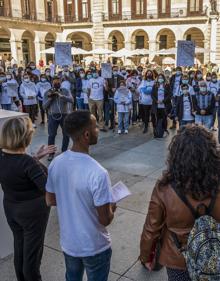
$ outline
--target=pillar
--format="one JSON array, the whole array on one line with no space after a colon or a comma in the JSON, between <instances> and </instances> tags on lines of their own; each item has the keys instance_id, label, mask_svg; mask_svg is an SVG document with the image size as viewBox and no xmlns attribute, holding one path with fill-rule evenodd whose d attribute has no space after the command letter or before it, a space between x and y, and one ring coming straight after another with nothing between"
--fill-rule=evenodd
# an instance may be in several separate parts
<instances>
[{"instance_id":1,"label":"pillar","mask_svg":"<svg viewBox=\"0 0 220 281\"><path fill-rule=\"evenodd\" d=\"M34 42L35 46L35 54L36 64L38 65L40 59L44 59L43 60L46 65L46 54L41 54L40 52L43 50L45 50L45 42L43 41L36 41Z\"/></svg>"},{"instance_id":2,"label":"pillar","mask_svg":"<svg viewBox=\"0 0 220 281\"><path fill-rule=\"evenodd\" d=\"M215 63L216 59L216 55L217 41L216 39L217 35L217 19L218 21L217 15L210 15L211 23L210 40L210 61L213 63Z\"/></svg>"},{"instance_id":3,"label":"pillar","mask_svg":"<svg viewBox=\"0 0 220 281\"><path fill-rule=\"evenodd\" d=\"M158 49L158 42L155 40L149 40L149 52L150 50L149 59L150 63L153 59L155 55L155 53Z\"/></svg>"},{"instance_id":4,"label":"pillar","mask_svg":"<svg viewBox=\"0 0 220 281\"><path fill-rule=\"evenodd\" d=\"M23 56L22 43L21 41L17 41L14 39L10 39L11 55L16 61L17 61L18 65L23 65Z\"/></svg>"}]
</instances>

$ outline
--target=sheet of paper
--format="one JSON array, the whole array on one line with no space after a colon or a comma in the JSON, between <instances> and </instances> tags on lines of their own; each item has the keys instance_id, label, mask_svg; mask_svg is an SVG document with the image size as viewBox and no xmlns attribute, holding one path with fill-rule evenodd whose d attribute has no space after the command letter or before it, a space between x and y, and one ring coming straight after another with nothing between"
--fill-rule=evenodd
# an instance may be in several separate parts
<instances>
[{"instance_id":1,"label":"sheet of paper","mask_svg":"<svg viewBox=\"0 0 220 281\"><path fill-rule=\"evenodd\" d=\"M112 194L114 202L118 202L130 195L131 195L131 193L125 184L121 181L119 181L119 182L115 184L112 188Z\"/></svg>"}]
</instances>

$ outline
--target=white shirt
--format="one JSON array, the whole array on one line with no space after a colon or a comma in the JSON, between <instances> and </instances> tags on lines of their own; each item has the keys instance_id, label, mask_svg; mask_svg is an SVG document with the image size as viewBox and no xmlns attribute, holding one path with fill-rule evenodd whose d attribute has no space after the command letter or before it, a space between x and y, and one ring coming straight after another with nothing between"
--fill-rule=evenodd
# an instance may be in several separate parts
<instances>
[{"instance_id":1,"label":"white shirt","mask_svg":"<svg viewBox=\"0 0 220 281\"><path fill-rule=\"evenodd\" d=\"M140 104L147 105L152 105L152 99L151 95L154 83L155 83L154 80L149 80L151 81L146 80L142 80L142 81L139 87L138 86L138 90L140 94Z\"/></svg>"},{"instance_id":2,"label":"white shirt","mask_svg":"<svg viewBox=\"0 0 220 281\"><path fill-rule=\"evenodd\" d=\"M194 118L191 113L191 107L190 100L190 96L183 96L183 116L182 120L185 121L189 121L194 120Z\"/></svg>"},{"instance_id":3,"label":"white shirt","mask_svg":"<svg viewBox=\"0 0 220 281\"><path fill-rule=\"evenodd\" d=\"M90 99L95 100L103 100L104 96L104 92L103 94L105 82L104 78L100 77L96 78L92 78L89 80L88 87L91 90L90 95Z\"/></svg>"},{"instance_id":4,"label":"white shirt","mask_svg":"<svg viewBox=\"0 0 220 281\"><path fill-rule=\"evenodd\" d=\"M87 154L79 153L68 150L55 158L49 167L48 180L47 179L46 189L48 192L55 193L56 197L58 215L60 230L60 242L62 250L67 254L74 257L82 257L93 256L110 248L111 244L110 235L104 226L99 223L96 207L104 205L112 202L111 183L108 173L99 163Z\"/></svg>"},{"instance_id":5,"label":"white shirt","mask_svg":"<svg viewBox=\"0 0 220 281\"><path fill-rule=\"evenodd\" d=\"M88 86L89 80L83 79L82 80L82 93L81 95L84 100L84 104L88 104Z\"/></svg>"},{"instance_id":6,"label":"white shirt","mask_svg":"<svg viewBox=\"0 0 220 281\"><path fill-rule=\"evenodd\" d=\"M158 101L164 101L164 93L165 91L163 86L159 86L158 91ZM162 104L158 104L158 108L165 108L165 107L164 103L160 103Z\"/></svg>"},{"instance_id":7,"label":"white shirt","mask_svg":"<svg viewBox=\"0 0 220 281\"><path fill-rule=\"evenodd\" d=\"M20 95L22 96L23 100L23 104L26 105L33 105L37 104L37 98L36 100L37 93L37 89L35 83L30 81L31 82L27 82L23 81L20 86ZM31 97L31 99L28 98Z\"/></svg>"},{"instance_id":8,"label":"white shirt","mask_svg":"<svg viewBox=\"0 0 220 281\"><path fill-rule=\"evenodd\" d=\"M175 76L174 86L173 91L173 96L179 96L180 86L180 84L181 76Z\"/></svg>"},{"instance_id":9,"label":"white shirt","mask_svg":"<svg viewBox=\"0 0 220 281\"><path fill-rule=\"evenodd\" d=\"M218 93L219 87L219 81L215 82L215 83L211 81L210 81L208 82L207 83L207 87L208 91L212 92L214 95L216 97ZM219 102L216 101L215 104L217 107L219 104Z\"/></svg>"}]
</instances>

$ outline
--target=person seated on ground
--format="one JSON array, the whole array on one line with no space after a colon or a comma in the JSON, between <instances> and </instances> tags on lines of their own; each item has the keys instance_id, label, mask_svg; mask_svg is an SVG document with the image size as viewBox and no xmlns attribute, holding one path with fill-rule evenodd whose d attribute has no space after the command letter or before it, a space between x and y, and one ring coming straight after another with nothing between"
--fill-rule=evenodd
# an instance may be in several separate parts
<instances>
[{"instance_id":1,"label":"person seated on ground","mask_svg":"<svg viewBox=\"0 0 220 281\"><path fill-rule=\"evenodd\" d=\"M198 206L209 206L209 218L213 217L218 222L220 222L220 194L219 190L220 182L220 153L217 149L217 144L214 135L202 127L194 125L188 125L178 131L176 136L174 136L169 147L167 165L167 169L162 176L157 182L152 194L148 211L141 238L140 247L140 260L150 271L152 268L151 257L152 249L156 243L160 240L161 244L161 249L159 257L159 263L167 268L168 278L169 281L179 280L184 281L191 281L189 275L195 272L187 271L185 259L180 249L186 249L189 233L194 225L195 218L192 212L200 215ZM209 253L211 256L206 256L211 258L214 251ZM187 204L180 198L185 198ZM218 275L220 272L219 267L218 270ZM204 279L207 280L215 280L213 279Z\"/></svg>"}]
</instances>

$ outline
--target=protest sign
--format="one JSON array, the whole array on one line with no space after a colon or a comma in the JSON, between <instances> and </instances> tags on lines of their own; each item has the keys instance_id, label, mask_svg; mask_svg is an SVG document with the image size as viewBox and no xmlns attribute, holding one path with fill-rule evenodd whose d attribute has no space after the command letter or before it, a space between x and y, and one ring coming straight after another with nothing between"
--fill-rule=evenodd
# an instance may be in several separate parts
<instances>
[{"instance_id":1,"label":"protest sign","mask_svg":"<svg viewBox=\"0 0 220 281\"><path fill-rule=\"evenodd\" d=\"M112 67L111 63L102 63L101 66L101 76L106 79L108 78L112 78Z\"/></svg>"},{"instance_id":2,"label":"protest sign","mask_svg":"<svg viewBox=\"0 0 220 281\"><path fill-rule=\"evenodd\" d=\"M62 43L58 42L60 43L55 43L55 61L56 65L64 66L65 65L72 65L71 45L71 43Z\"/></svg>"},{"instance_id":3,"label":"protest sign","mask_svg":"<svg viewBox=\"0 0 220 281\"><path fill-rule=\"evenodd\" d=\"M195 43L192 41L184 40L180 40L178 41L177 52L177 61L176 65L179 66L186 66L184 67L192 66L194 65L195 49Z\"/></svg>"}]
</instances>

